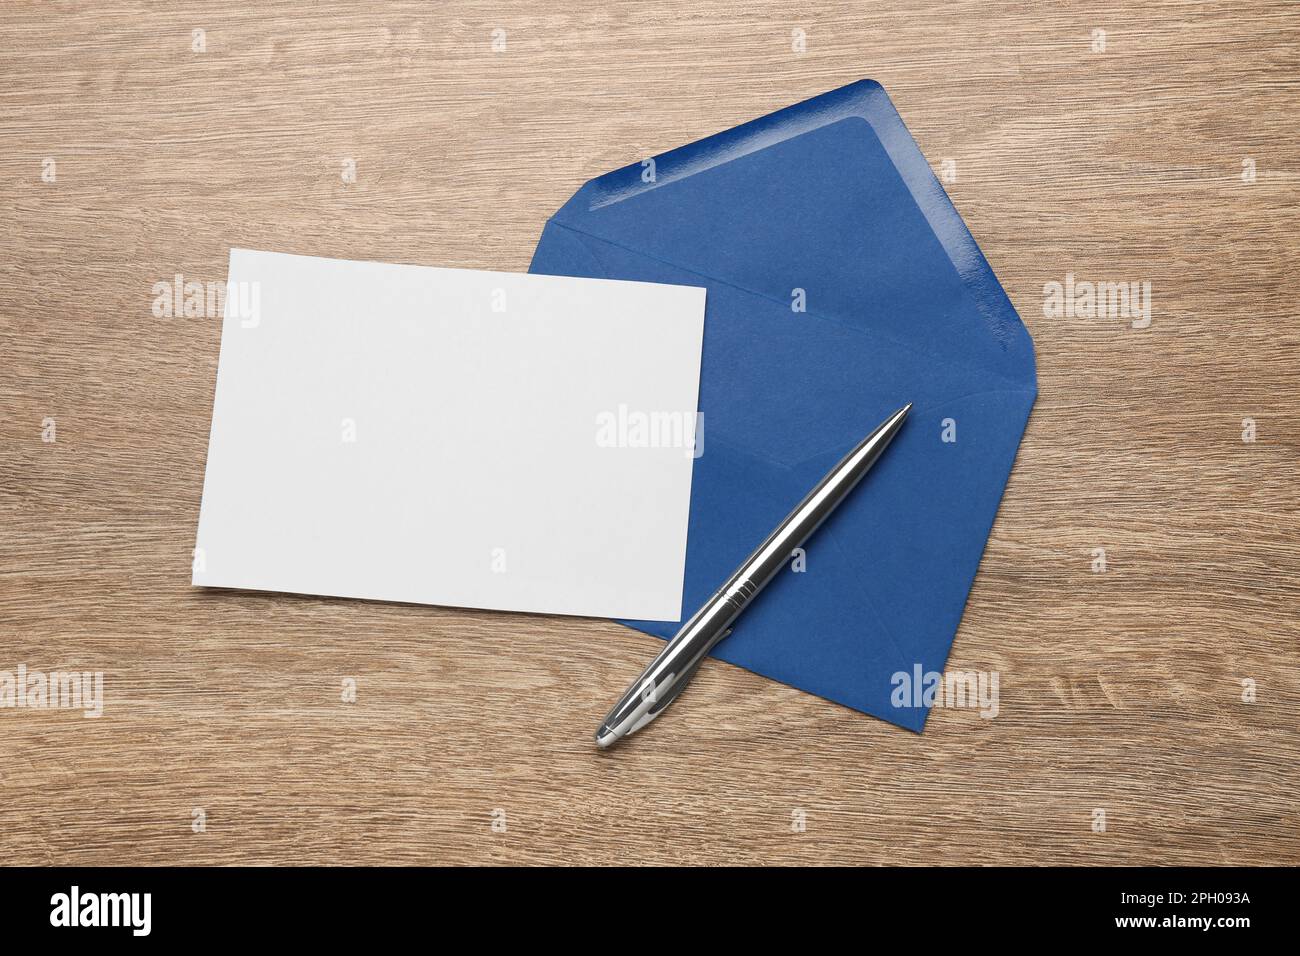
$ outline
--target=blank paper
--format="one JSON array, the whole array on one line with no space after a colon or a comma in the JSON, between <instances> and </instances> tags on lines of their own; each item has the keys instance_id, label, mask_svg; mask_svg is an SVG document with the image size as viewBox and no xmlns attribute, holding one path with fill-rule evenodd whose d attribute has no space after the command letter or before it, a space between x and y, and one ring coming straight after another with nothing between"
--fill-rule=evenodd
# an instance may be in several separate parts
<instances>
[{"instance_id":1,"label":"blank paper","mask_svg":"<svg viewBox=\"0 0 1300 956\"><path fill-rule=\"evenodd\" d=\"M347 261L232 249L216 391L194 566L193 584L481 608L655 620L680 619L705 299L703 288Z\"/></svg>"}]
</instances>

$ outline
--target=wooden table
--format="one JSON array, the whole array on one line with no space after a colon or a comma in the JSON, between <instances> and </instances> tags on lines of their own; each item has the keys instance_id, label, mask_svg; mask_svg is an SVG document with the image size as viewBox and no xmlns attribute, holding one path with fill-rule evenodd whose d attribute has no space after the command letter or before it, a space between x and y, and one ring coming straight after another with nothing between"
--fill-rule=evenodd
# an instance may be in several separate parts
<instances>
[{"instance_id":1,"label":"wooden table","mask_svg":"<svg viewBox=\"0 0 1300 956\"><path fill-rule=\"evenodd\" d=\"M12 863L1300 863L1300 647L1300 387L1296 106L1300 85L1300 10L1286 3L753 3L628 4L471 2L363 4L12 3L0 15L0 666L104 672L105 710L97 720L69 710L0 709L0 860ZM189 580L219 342L216 317L155 317L156 282L223 280L230 246L447 266L524 271L545 218L588 178L868 75L883 82L1035 336L1041 391L948 666L1000 673L1000 715L937 709L921 737L715 661L702 668L688 707L614 754L591 747L592 723L658 644L615 623L190 588ZM1044 286L1075 280L1151 282L1152 323L1044 314Z\"/></svg>"}]
</instances>

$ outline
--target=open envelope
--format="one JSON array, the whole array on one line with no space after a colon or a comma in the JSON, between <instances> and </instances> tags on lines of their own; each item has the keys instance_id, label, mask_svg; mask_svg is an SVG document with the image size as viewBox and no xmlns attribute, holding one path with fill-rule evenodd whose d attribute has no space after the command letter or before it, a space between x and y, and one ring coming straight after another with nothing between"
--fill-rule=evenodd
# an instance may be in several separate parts
<instances>
[{"instance_id":1,"label":"open envelope","mask_svg":"<svg viewBox=\"0 0 1300 956\"><path fill-rule=\"evenodd\" d=\"M1037 391L1032 341L1012 305L879 83L862 81L588 182L547 222L531 264L532 272L706 286L707 291L700 397L703 449L694 466L683 610L692 614L851 446L902 404L915 403L908 421L874 470L743 616L713 655L769 677L919 732L929 709L916 679L943 669ZM632 627L666 638L676 631L674 623L630 621Z\"/></svg>"}]
</instances>

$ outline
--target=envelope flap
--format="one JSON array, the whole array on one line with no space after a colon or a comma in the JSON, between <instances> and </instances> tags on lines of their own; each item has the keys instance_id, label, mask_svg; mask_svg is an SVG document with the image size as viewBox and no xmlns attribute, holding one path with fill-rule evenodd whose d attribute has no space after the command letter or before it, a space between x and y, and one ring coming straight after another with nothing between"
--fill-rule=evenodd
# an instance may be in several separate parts
<instances>
[{"instance_id":1,"label":"envelope flap","mask_svg":"<svg viewBox=\"0 0 1300 956\"><path fill-rule=\"evenodd\" d=\"M1016 312L880 86L872 81L862 81L589 182L552 218L555 223L699 275L769 298L799 313L870 329L872 334L999 375L1010 382L1033 386L1033 346Z\"/></svg>"}]
</instances>

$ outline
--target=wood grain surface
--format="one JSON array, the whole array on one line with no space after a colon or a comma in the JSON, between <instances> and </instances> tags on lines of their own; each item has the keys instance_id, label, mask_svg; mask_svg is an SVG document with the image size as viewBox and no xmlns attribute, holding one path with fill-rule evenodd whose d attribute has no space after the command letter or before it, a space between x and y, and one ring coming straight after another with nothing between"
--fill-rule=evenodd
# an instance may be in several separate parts
<instances>
[{"instance_id":1,"label":"wood grain surface","mask_svg":"<svg viewBox=\"0 0 1300 956\"><path fill-rule=\"evenodd\" d=\"M0 861L7 863L723 863L1300 863L1300 501L1300 317L1297 114L1300 80L1300 9L1289 3L576 3L8 3L0 13L0 666L103 671L106 708L98 720L70 710L0 709ZM196 589L189 583L219 344L219 319L154 316L155 282L223 280L231 245L347 258L525 271L544 220L586 179L866 76L882 82L952 196L1035 338L1041 390L948 666L1000 673L999 716L938 708L920 737L717 661L708 663L673 716L613 753L592 748L592 726L658 642L610 622ZM1152 322L1044 315L1044 284L1077 279L1151 282Z\"/></svg>"}]
</instances>

